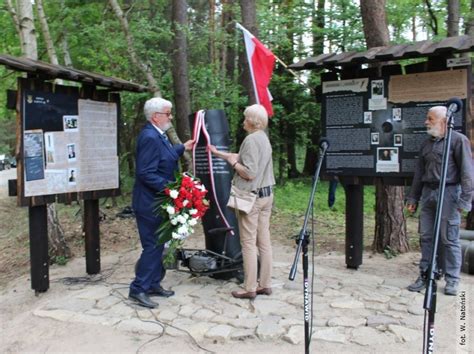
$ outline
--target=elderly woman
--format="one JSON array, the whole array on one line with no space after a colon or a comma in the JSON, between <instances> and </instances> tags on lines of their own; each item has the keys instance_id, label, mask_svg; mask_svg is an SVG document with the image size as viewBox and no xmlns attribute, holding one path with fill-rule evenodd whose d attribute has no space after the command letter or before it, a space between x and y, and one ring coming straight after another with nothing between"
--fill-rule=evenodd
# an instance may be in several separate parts
<instances>
[{"instance_id":1,"label":"elderly woman","mask_svg":"<svg viewBox=\"0 0 474 354\"><path fill-rule=\"evenodd\" d=\"M272 187L275 183L273 172L272 149L270 142L264 130L268 123L268 116L266 110L263 106L256 104L245 108L244 115L243 129L248 133L241 146L238 154L219 151L211 145L210 150L213 154L226 160L235 170L233 184L240 189L257 193L257 199L251 211L247 214L239 212L238 219L244 266L244 289L231 292L234 297L252 299L258 294L270 295L272 291L271 286L272 264L272 250L270 236L270 219L273 200ZM260 257L260 277L257 281L257 250Z\"/></svg>"}]
</instances>

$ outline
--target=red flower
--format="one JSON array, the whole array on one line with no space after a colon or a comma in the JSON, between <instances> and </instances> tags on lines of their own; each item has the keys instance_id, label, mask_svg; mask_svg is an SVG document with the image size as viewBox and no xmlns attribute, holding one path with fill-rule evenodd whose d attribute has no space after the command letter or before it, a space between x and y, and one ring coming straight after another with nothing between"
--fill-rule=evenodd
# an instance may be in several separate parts
<instances>
[{"instance_id":1,"label":"red flower","mask_svg":"<svg viewBox=\"0 0 474 354\"><path fill-rule=\"evenodd\" d=\"M183 224L183 216L188 220L196 220L202 218L209 208L209 203L205 198L207 192L199 180L195 179L192 175L186 173L176 176L176 181L170 182L158 196L154 212L163 219L159 229L157 231L157 240L158 244L168 243L169 251L164 261L171 264L176 254L175 250L182 245L185 239L193 232L193 228L187 221ZM171 191L177 192L177 198L171 198ZM197 210L193 215L189 214L191 209ZM174 209L170 208L172 205Z\"/></svg>"}]
</instances>

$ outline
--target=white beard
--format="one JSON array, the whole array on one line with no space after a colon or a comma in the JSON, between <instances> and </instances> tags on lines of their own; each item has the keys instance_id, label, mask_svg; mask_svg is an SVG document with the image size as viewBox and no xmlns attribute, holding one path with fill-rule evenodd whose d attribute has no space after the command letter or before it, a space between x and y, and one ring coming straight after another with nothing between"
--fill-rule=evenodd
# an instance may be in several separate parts
<instances>
[{"instance_id":1,"label":"white beard","mask_svg":"<svg viewBox=\"0 0 474 354\"><path fill-rule=\"evenodd\" d=\"M436 138L438 138L442 136L442 135L439 128L434 127L430 127L432 128L427 128L427 133L432 136Z\"/></svg>"},{"instance_id":2,"label":"white beard","mask_svg":"<svg viewBox=\"0 0 474 354\"><path fill-rule=\"evenodd\" d=\"M171 128L172 124L171 123L167 123L165 124L161 127L159 128L164 132L165 132Z\"/></svg>"}]
</instances>

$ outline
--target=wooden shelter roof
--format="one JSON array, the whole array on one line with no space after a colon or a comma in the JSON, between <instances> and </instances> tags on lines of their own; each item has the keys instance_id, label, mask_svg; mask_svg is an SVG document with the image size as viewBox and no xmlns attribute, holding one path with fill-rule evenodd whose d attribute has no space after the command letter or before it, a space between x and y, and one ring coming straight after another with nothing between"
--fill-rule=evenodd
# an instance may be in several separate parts
<instances>
[{"instance_id":1,"label":"wooden shelter roof","mask_svg":"<svg viewBox=\"0 0 474 354\"><path fill-rule=\"evenodd\" d=\"M375 47L363 52L359 52L327 53L305 59L289 66L291 68L296 70L329 69L339 66L347 66L378 62L435 56L444 55L474 51L474 37L467 35L453 37L447 37L439 42L435 42L428 40L417 42L410 44L402 44L380 47Z\"/></svg>"},{"instance_id":2,"label":"wooden shelter roof","mask_svg":"<svg viewBox=\"0 0 474 354\"><path fill-rule=\"evenodd\" d=\"M149 91L147 87L142 85L136 84L119 78L109 77L98 74L63 66L30 59L21 57L17 57L5 54L0 54L0 63L13 70L26 72L46 79L61 79L79 82L87 84L106 87L118 91L144 92Z\"/></svg>"}]
</instances>

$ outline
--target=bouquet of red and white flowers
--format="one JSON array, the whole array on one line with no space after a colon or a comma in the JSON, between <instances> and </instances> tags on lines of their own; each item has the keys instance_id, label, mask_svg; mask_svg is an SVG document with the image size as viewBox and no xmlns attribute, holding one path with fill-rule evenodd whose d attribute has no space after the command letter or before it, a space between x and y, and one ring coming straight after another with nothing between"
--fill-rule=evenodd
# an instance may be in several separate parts
<instances>
[{"instance_id":1,"label":"bouquet of red and white flowers","mask_svg":"<svg viewBox=\"0 0 474 354\"><path fill-rule=\"evenodd\" d=\"M163 261L166 264L172 264L175 259L175 253L176 249L182 246L186 238L195 231L193 228L206 212L209 207L209 202L205 197L207 193L205 186L196 178L188 173L176 174L176 181L168 184L162 193L159 194L156 200L155 213L163 218L163 220L157 232L157 240L158 244L163 244L168 242L168 250Z\"/></svg>"}]
</instances>

